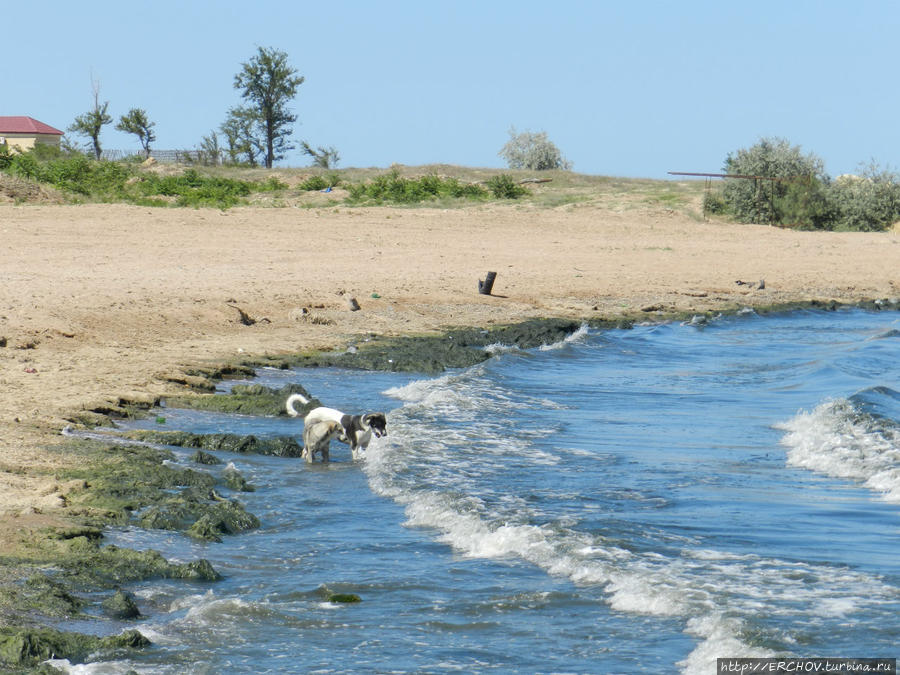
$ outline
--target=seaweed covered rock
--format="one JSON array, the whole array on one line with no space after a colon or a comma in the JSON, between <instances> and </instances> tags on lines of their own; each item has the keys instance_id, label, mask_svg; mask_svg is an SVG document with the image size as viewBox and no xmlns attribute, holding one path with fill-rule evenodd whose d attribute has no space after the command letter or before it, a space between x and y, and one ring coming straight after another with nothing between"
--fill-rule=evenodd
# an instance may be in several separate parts
<instances>
[{"instance_id":1,"label":"seaweed covered rock","mask_svg":"<svg viewBox=\"0 0 900 675\"><path fill-rule=\"evenodd\" d=\"M187 531L188 536L207 541L221 542L221 535L229 535L256 528L260 525L259 520L253 515L248 513L235 502L223 502L218 508L205 513L193 523Z\"/></svg>"},{"instance_id":2,"label":"seaweed covered rock","mask_svg":"<svg viewBox=\"0 0 900 675\"><path fill-rule=\"evenodd\" d=\"M218 451L242 454L257 454L284 457L302 457L302 448L293 437L286 436L264 439L255 436L224 433L212 434L196 434L188 432L171 431L132 431L125 435L129 438L178 447L202 449L206 451Z\"/></svg>"},{"instance_id":3,"label":"seaweed covered rock","mask_svg":"<svg viewBox=\"0 0 900 675\"><path fill-rule=\"evenodd\" d=\"M73 545L61 558L59 564L65 577L71 582L85 588L103 588L116 587L124 583L155 578L182 579L197 581L218 581L221 577L209 562L203 559L186 563L172 563L155 550L140 551L114 546L83 545L73 540Z\"/></svg>"},{"instance_id":4,"label":"seaweed covered rock","mask_svg":"<svg viewBox=\"0 0 900 675\"><path fill-rule=\"evenodd\" d=\"M106 615L114 619L123 620L133 619L141 616L133 594L118 590L113 595L105 599L101 602L101 606Z\"/></svg>"},{"instance_id":5,"label":"seaweed covered rock","mask_svg":"<svg viewBox=\"0 0 900 675\"><path fill-rule=\"evenodd\" d=\"M258 518L246 511L243 505L236 501L223 499L214 490L206 493L196 490L188 489L148 509L141 517L140 522L143 527L157 529L180 530L192 534L197 521L211 522L216 524L221 534L234 534L257 528L260 524Z\"/></svg>"},{"instance_id":6,"label":"seaweed covered rock","mask_svg":"<svg viewBox=\"0 0 900 675\"><path fill-rule=\"evenodd\" d=\"M316 589L315 593L325 601L334 604L352 604L362 602L360 596L354 593L344 592L338 592L331 589L326 585L321 585Z\"/></svg>"},{"instance_id":7,"label":"seaweed covered rock","mask_svg":"<svg viewBox=\"0 0 900 675\"><path fill-rule=\"evenodd\" d=\"M234 385L229 393L175 397L167 399L168 407L198 409L229 413L234 413L265 416L286 416L285 402L291 394L301 394L312 401L308 409L320 404L300 384L290 384L278 389L256 384L252 385Z\"/></svg>"},{"instance_id":8,"label":"seaweed covered rock","mask_svg":"<svg viewBox=\"0 0 900 675\"><path fill-rule=\"evenodd\" d=\"M65 584L43 573L37 572L26 579L24 583L10 584L0 587L0 601L4 606L11 605L19 608L29 613L41 614L48 617L65 618L78 615L86 604L84 600L72 594Z\"/></svg>"},{"instance_id":9,"label":"seaweed covered rock","mask_svg":"<svg viewBox=\"0 0 900 675\"><path fill-rule=\"evenodd\" d=\"M581 322L567 319L534 319L519 323L487 330L477 329L462 329L451 331L447 334L455 341L463 346L481 348L494 344L500 344L517 347L521 349L530 349L553 344L563 340L581 328Z\"/></svg>"},{"instance_id":10,"label":"seaweed covered rock","mask_svg":"<svg viewBox=\"0 0 900 675\"><path fill-rule=\"evenodd\" d=\"M216 479L206 472L172 466L165 461L174 459L174 455L168 451L150 447L113 445L103 447L84 457L84 462L63 472L63 476L84 479L83 487L68 493L67 498L72 506L92 509L87 519L94 515L105 523L111 520L128 521L133 513L167 498L173 489L188 487L210 490L216 485Z\"/></svg>"},{"instance_id":11,"label":"seaweed covered rock","mask_svg":"<svg viewBox=\"0 0 900 675\"><path fill-rule=\"evenodd\" d=\"M207 465L218 465L224 463L220 459L210 453L206 452L202 450L198 450L190 459L196 463Z\"/></svg>"},{"instance_id":12,"label":"seaweed covered rock","mask_svg":"<svg viewBox=\"0 0 900 675\"><path fill-rule=\"evenodd\" d=\"M535 319L516 324L489 329L467 328L453 330L437 335L373 338L349 350L298 355L290 357L280 356L278 365L283 368L298 367L339 367L356 369L401 372L439 373L449 368L466 368L488 359L491 355L483 348L496 343L527 349L559 342L580 328L581 322L564 319ZM258 365L272 365L264 360L260 360Z\"/></svg>"},{"instance_id":13,"label":"seaweed covered rock","mask_svg":"<svg viewBox=\"0 0 900 675\"><path fill-rule=\"evenodd\" d=\"M251 492L255 491L255 487L248 482L234 466L233 464L229 464L223 472L222 476L226 486L233 490L241 492Z\"/></svg>"},{"instance_id":14,"label":"seaweed covered rock","mask_svg":"<svg viewBox=\"0 0 900 675\"><path fill-rule=\"evenodd\" d=\"M60 631L48 628L29 628L5 626L0 628L0 664L10 667L23 668L33 667L51 658L64 658L76 663L82 662L91 655L97 652L126 649L139 649L151 645L150 641L136 630L129 630L115 636L99 637L77 633Z\"/></svg>"}]
</instances>

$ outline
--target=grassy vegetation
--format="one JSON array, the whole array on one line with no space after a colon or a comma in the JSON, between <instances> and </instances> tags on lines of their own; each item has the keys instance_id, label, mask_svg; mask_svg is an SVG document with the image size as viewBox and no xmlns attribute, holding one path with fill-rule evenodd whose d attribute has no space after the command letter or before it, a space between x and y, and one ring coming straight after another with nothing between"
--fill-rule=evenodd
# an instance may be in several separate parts
<instances>
[{"instance_id":1,"label":"grassy vegetation","mask_svg":"<svg viewBox=\"0 0 900 675\"><path fill-rule=\"evenodd\" d=\"M26 154L11 154L0 146L0 195L22 202L52 199L63 202L115 202L149 206L203 207L225 209L241 205L280 207L377 206L381 205L450 208L501 202L525 208L576 208L587 206L618 212L646 210L681 214L696 220L711 218L742 222L761 222L805 229L882 230L890 228L900 215L900 176L874 168L861 176L828 181L811 180L789 184L765 183L763 187L782 186L784 194L754 191L752 181L734 181L707 186L702 180L654 180L592 176L564 170L497 170L437 164L411 167L329 169L315 167L279 169L239 166L158 165L147 167L136 157L119 161L96 161L82 154L67 154L40 146Z\"/></svg>"},{"instance_id":2,"label":"grassy vegetation","mask_svg":"<svg viewBox=\"0 0 900 675\"><path fill-rule=\"evenodd\" d=\"M390 172L376 176L371 180L355 183L348 186L350 203L379 203L412 204L429 201L453 199L485 200L491 192L477 183L462 182L456 177L441 177L433 173L417 177L406 177L401 175L398 169L394 168Z\"/></svg>"},{"instance_id":3,"label":"grassy vegetation","mask_svg":"<svg viewBox=\"0 0 900 675\"><path fill-rule=\"evenodd\" d=\"M162 207L166 206L226 208L247 204L267 206L408 205L450 208L501 201L536 208L576 208L581 205L595 205L616 210L663 207L700 214L702 186L697 183L608 178L561 171L496 170L435 164L415 167L328 169L312 168L268 169L234 166L195 166L167 165L143 166L138 159L118 161L97 161L80 154L70 155L44 150L22 154L0 154L0 191L24 202L37 198L51 190L61 202L113 202Z\"/></svg>"}]
</instances>

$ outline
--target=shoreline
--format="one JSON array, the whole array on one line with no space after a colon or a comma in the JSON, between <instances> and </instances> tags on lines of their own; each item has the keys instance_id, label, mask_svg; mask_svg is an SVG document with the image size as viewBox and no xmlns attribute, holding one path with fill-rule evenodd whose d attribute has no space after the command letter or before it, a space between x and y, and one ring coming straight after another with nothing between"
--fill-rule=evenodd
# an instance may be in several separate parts
<instances>
[{"instance_id":1,"label":"shoreline","mask_svg":"<svg viewBox=\"0 0 900 675\"><path fill-rule=\"evenodd\" d=\"M357 355L379 341L436 340L461 326L480 331L540 319L610 326L736 313L746 306L763 311L860 306L897 310L900 293L900 233L805 232L705 221L657 207L622 212L601 207L539 208L491 205L451 211L393 207L309 210L242 208L226 212L105 205L0 207L0 262L4 284L0 294L0 470L0 590L17 597L22 569L37 571L65 557L72 545L93 546L100 537L83 523L95 507L78 506L89 479L70 473L84 459L59 432L73 422L95 423L129 405L150 406L156 399L208 388L209 373L250 362L278 364L292 355L335 354L358 345ZM499 272L492 296L479 296L476 283L488 270ZM0 603L0 615L9 620L34 615L14 603ZM359 300L360 311L349 309L350 296Z\"/></svg>"},{"instance_id":2,"label":"shoreline","mask_svg":"<svg viewBox=\"0 0 900 675\"><path fill-rule=\"evenodd\" d=\"M202 541L221 542L223 536L236 536L260 526L255 515L244 510L239 493L256 490L234 469L217 482L199 465L222 462L208 451L271 454L298 462L300 447L291 436L265 440L229 434L194 434L176 431L146 431L111 434L108 438L92 439L69 427L57 433L54 447L78 458L79 468L57 468L53 494L63 500L66 516L43 518L43 510L31 508L36 521L21 514L1 519L6 545L0 564L0 663L26 672L52 657L80 663L91 656L143 649L153 645L138 629L130 628L118 634L96 636L66 630L66 622L80 616L100 622L101 617L81 613L89 606L112 619L138 619L143 617L127 585L153 578L185 579L195 583L214 583L222 578L205 558L175 564L154 551L104 546L104 529L116 525L171 530ZM541 337L564 339L586 325L599 330L627 330L636 325L679 321L697 324L746 311L664 316L651 322L626 319L594 321L536 320L490 330L449 330L438 335L372 338L371 351L380 352L383 360L348 366L363 369L399 370L385 359L399 346L401 356L409 357L409 343L432 346L437 342L454 342L461 333L474 332L483 336L464 346L489 358L483 348L491 344L510 344L495 338L503 334L523 349L541 345ZM253 376L253 366L222 363L199 370L175 407L233 411L232 404L195 406L201 400L264 402L261 409L240 412L268 415L283 413L284 391L219 394L209 391L215 380ZM900 299L881 299L847 304L813 301L758 308L753 313L764 315L810 310L833 311L852 309L900 312ZM160 401L143 398L133 401L121 399L118 406L75 426L84 431L96 425L113 424L117 417L141 414ZM196 448L192 460L199 468L173 469L165 464L176 457L164 445ZM412 361L398 369L435 375L441 369L461 366L457 355L434 368L433 354L424 361L431 371L420 371ZM316 354L305 354L298 363L285 362L281 367L302 368L307 359L318 360ZM358 352L322 351L319 356L357 356ZM9 550L10 524L15 524L17 545ZM238 494L229 499L216 493L220 486ZM330 602L350 602L339 595L331 595ZM339 361L318 364L348 367ZM131 512L143 511L137 522Z\"/></svg>"}]
</instances>

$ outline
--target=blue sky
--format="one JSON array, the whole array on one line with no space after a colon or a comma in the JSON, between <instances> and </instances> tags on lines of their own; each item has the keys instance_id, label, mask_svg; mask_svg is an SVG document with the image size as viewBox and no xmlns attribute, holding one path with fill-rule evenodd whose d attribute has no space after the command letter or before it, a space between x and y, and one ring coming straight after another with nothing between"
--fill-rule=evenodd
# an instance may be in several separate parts
<instances>
[{"instance_id":1,"label":"blue sky","mask_svg":"<svg viewBox=\"0 0 900 675\"><path fill-rule=\"evenodd\" d=\"M63 130L92 106L92 76L115 119L134 107L144 108L156 125L157 149L192 149L224 120L229 108L241 102L232 78L260 46L278 48L306 79L291 106L298 118L292 138L339 149L343 168L440 163L503 168L499 153L511 129L545 131L580 173L665 179L668 171L720 171L727 154L774 135L821 156L831 176L854 171L871 160L896 171L900 153L897 37L900 33L900 3L889 1L653 1L501 0L273 2L95 0L5 3L2 13L0 115L28 115ZM100 139L105 149L138 149L138 140L107 126ZM305 166L309 159L294 150L278 166Z\"/></svg>"}]
</instances>

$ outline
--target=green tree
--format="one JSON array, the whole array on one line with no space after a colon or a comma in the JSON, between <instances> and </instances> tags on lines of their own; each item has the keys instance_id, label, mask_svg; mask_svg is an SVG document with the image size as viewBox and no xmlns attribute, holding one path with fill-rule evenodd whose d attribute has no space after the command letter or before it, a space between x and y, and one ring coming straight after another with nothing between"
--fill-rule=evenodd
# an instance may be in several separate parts
<instances>
[{"instance_id":1,"label":"green tree","mask_svg":"<svg viewBox=\"0 0 900 675\"><path fill-rule=\"evenodd\" d=\"M306 79L288 64L286 53L275 49L259 47L256 55L247 62L242 64L242 70L234 77L234 87L241 91L241 96L250 105L247 109L252 111L265 148L264 161L266 167L271 168L274 162L283 158L285 152L293 147L287 141L292 132L291 124L296 121L296 117L288 110L287 105L295 96L298 88Z\"/></svg>"},{"instance_id":2,"label":"green tree","mask_svg":"<svg viewBox=\"0 0 900 675\"><path fill-rule=\"evenodd\" d=\"M150 121L145 110L138 108L132 108L127 114L122 116L116 126L117 130L136 135L141 143L145 157L149 157L150 153L150 144L157 139L153 130L155 123Z\"/></svg>"},{"instance_id":3,"label":"green tree","mask_svg":"<svg viewBox=\"0 0 900 675\"><path fill-rule=\"evenodd\" d=\"M227 146L226 150L230 163L237 164L244 162L254 167L258 165L258 157L264 154L264 147L260 142L255 131L257 123L254 111L244 107L236 107L229 110L228 117L224 123L220 126L220 130L224 136Z\"/></svg>"},{"instance_id":4,"label":"green tree","mask_svg":"<svg viewBox=\"0 0 900 675\"><path fill-rule=\"evenodd\" d=\"M775 205L775 212L779 223L802 229L818 229L829 230L834 228L839 218L839 210L831 186L819 179L811 178L796 180L788 182L784 196L777 198Z\"/></svg>"},{"instance_id":5,"label":"green tree","mask_svg":"<svg viewBox=\"0 0 900 675\"><path fill-rule=\"evenodd\" d=\"M817 193L820 185L830 183L822 159L812 153L804 154L799 146L792 146L787 140L779 138L764 138L749 148L739 150L727 156L724 167L725 173L733 175L753 176L749 178L726 179L723 196L733 216L739 221L757 223L785 223L784 205L790 205L791 218L798 218L796 208L806 200L821 206Z\"/></svg>"},{"instance_id":6,"label":"green tree","mask_svg":"<svg viewBox=\"0 0 900 675\"><path fill-rule=\"evenodd\" d=\"M503 147L498 154L505 159L510 169L543 170L549 170L553 169L570 170L572 166L571 162L565 159L556 145L548 139L546 132L531 133L529 130L518 134L513 126L509 131L510 139Z\"/></svg>"},{"instance_id":7,"label":"green tree","mask_svg":"<svg viewBox=\"0 0 900 675\"><path fill-rule=\"evenodd\" d=\"M99 101L99 82L92 81L92 87L94 99L94 107L89 111L77 117L67 130L80 135L87 136L91 141L95 158L99 160L102 153L99 137L103 126L110 124L114 119L107 113L109 102L105 102L101 105Z\"/></svg>"}]
</instances>

